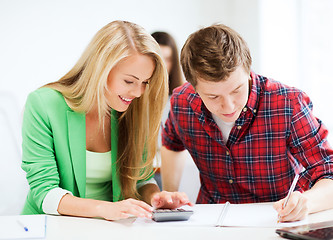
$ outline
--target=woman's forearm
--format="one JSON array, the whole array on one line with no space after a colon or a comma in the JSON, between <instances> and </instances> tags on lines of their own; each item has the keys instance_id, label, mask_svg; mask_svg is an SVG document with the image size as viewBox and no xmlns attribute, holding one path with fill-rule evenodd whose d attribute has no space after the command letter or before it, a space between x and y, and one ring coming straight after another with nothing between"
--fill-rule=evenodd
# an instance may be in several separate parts
<instances>
[{"instance_id":1,"label":"woman's forearm","mask_svg":"<svg viewBox=\"0 0 333 240\"><path fill-rule=\"evenodd\" d=\"M63 197L60 201L58 208L58 210L59 214L64 215L76 216L85 217L103 217L101 208L104 207L102 206L108 203L108 202L101 201L92 199L86 199L73 196L69 194L67 194L63 196Z\"/></svg>"}]
</instances>

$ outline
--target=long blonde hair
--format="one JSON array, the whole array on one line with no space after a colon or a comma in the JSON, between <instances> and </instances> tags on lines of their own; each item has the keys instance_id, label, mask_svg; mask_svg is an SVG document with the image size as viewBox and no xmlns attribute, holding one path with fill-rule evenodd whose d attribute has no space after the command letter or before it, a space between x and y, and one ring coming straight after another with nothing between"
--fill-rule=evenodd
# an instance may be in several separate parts
<instances>
[{"instance_id":1,"label":"long blonde hair","mask_svg":"<svg viewBox=\"0 0 333 240\"><path fill-rule=\"evenodd\" d=\"M69 106L74 111L87 113L97 104L99 120L100 126L104 125L104 120L106 116L110 115L110 109L107 104L106 96L108 75L111 70L118 62L134 53L138 53L151 57L155 63L155 68L153 74L145 91L141 97L134 99L126 112L119 114L118 158L117 163L120 179L123 198L134 197L139 197L136 187L137 180L145 179L149 177L153 169L152 162L157 150L157 139L161 120L162 112L167 100L168 87L167 84L167 71L161 56L159 46L153 38L141 27L133 23L122 21L113 21L98 31L74 67L64 76L58 81L46 85L43 87L49 87L61 92Z\"/></svg>"}]
</instances>

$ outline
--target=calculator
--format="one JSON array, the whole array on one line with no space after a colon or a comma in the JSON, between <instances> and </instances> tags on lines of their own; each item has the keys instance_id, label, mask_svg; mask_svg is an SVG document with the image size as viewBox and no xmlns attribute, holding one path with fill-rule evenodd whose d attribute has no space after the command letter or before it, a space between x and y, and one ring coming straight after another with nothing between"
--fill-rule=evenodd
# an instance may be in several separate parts
<instances>
[{"instance_id":1,"label":"calculator","mask_svg":"<svg viewBox=\"0 0 333 240\"><path fill-rule=\"evenodd\" d=\"M189 219L193 213L193 210L187 210L180 208L176 209L157 209L152 212L152 219L157 222L172 221L185 221Z\"/></svg>"}]
</instances>

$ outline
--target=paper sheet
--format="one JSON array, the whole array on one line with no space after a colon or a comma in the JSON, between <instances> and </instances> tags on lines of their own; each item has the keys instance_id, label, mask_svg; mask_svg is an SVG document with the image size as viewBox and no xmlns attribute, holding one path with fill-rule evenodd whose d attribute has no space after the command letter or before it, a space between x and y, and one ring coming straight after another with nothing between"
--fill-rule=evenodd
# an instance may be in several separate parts
<instances>
[{"instance_id":1,"label":"paper sheet","mask_svg":"<svg viewBox=\"0 0 333 240\"><path fill-rule=\"evenodd\" d=\"M0 239L40 239L45 238L46 226L46 215L20 215L18 216L0 216ZM20 223L27 227L28 231L25 231L23 227Z\"/></svg>"},{"instance_id":2,"label":"paper sheet","mask_svg":"<svg viewBox=\"0 0 333 240\"><path fill-rule=\"evenodd\" d=\"M288 227L301 225L309 223L307 219L301 221L282 223L278 223L278 215L272 204L230 204L229 209L224 220L221 224L223 226L251 227Z\"/></svg>"},{"instance_id":3,"label":"paper sheet","mask_svg":"<svg viewBox=\"0 0 333 240\"><path fill-rule=\"evenodd\" d=\"M228 211L223 221L222 226L239 227L271 227L275 228L295 226L306 224L309 223L307 219L301 221L285 223L278 223L277 212L273 209L273 205L271 203L267 204L230 204ZM188 221L162 222L154 222L153 220L141 218L137 218L133 225L142 226L155 226L159 227L166 226L177 226L181 227L188 226L217 226L221 224L217 222L225 204L197 204L191 209L195 212ZM188 206L184 206L183 209L189 208Z\"/></svg>"}]
</instances>

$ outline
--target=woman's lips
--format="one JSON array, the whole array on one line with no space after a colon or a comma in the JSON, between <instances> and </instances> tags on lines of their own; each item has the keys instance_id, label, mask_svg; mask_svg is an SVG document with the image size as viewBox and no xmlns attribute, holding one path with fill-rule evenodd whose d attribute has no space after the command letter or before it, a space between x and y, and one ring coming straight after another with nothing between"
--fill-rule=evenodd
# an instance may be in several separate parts
<instances>
[{"instance_id":1,"label":"woman's lips","mask_svg":"<svg viewBox=\"0 0 333 240\"><path fill-rule=\"evenodd\" d=\"M124 98L126 97L119 96L119 97L124 104L128 105L132 102L133 98Z\"/></svg>"}]
</instances>

